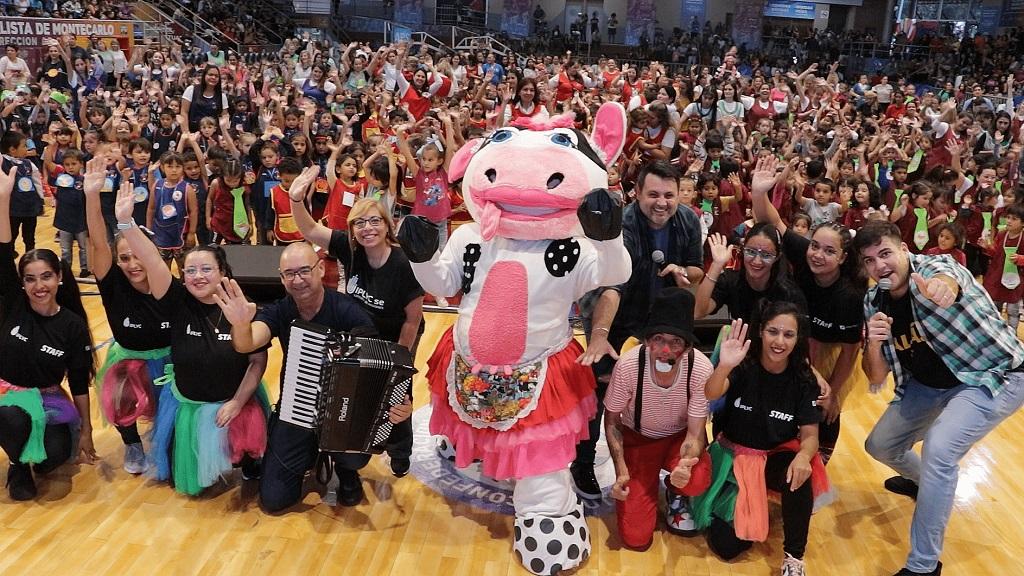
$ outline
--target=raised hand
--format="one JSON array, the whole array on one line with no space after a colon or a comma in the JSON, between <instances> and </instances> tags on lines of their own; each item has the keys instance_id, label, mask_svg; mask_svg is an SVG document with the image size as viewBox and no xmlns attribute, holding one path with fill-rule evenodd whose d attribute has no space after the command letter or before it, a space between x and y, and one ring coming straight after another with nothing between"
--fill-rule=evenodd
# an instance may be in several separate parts
<instances>
[{"instance_id":1,"label":"raised hand","mask_svg":"<svg viewBox=\"0 0 1024 576\"><path fill-rule=\"evenodd\" d=\"M620 236L622 229L622 205L610 195L606 189L598 188L588 193L577 210L577 214L586 237L599 241L611 240Z\"/></svg>"},{"instance_id":2,"label":"raised hand","mask_svg":"<svg viewBox=\"0 0 1024 576\"><path fill-rule=\"evenodd\" d=\"M106 180L106 170L107 160L103 157L98 156L89 160L86 165L86 170L83 183L84 193L88 196L92 196L97 195L101 192Z\"/></svg>"},{"instance_id":3,"label":"raised hand","mask_svg":"<svg viewBox=\"0 0 1024 576\"><path fill-rule=\"evenodd\" d=\"M7 173L0 172L0 197L9 197L12 195L16 178L17 167L13 165Z\"/></svg>"},{"instance_id":4,"label":"raised hand","mask_svg":"<svg viewBox=\"0 0 1024 576\"><path fill-rule=\"evenodd\" d=\"M760 157L756 163L754 172L752 173L751 190L752 194L767 194L776 186L778 161L774 154L768 154Z\"/></svg>"},{"instance_id":5,"label":"raised hand","mask_svg":"<svg viewBox=\"0 0 1024 576\"><path fill-rule=\"evenodd\" d=\"M957 290L952 287L948 282L943 279L935 277L931 278L927 278L916 272L911 274L911 278L914 282L921 293L923 295L941 308L948 308L956 301L957 295Z\"/></svg>"},{"instance_id":6,"label":"raised hand","mask_svg":"<svg viewBox=\"0 0 1024 576\"><path fill-rule=\"evenodd\" d=\"M310 187L316 180L319 176L319 167L315 164L305 168L294 180L288 192L289 197L292 201L299 202L303 201Z\"/></svg>"},{"instance_id":7,"label":"raised hand","mask_svg":"<svg viewBox=\"0 0 1024 576\"><path fill-rule=\"evenodd\" d=\"M408 216L403 218L397 233L397 238L407 258L414 263L428 262L438 250L439 242L439 231L435 225L422 216Z\"/></svg>"},{"instance_id":8,"label":"raised hand","mask_svg":"<svg viewBox=\"0 0 1024 576\"><path fill-rule=\"evenodd\" d=\"M122 223L127 223L132 221L135 202L133 188L129 178L122 178L120 187L118 191L114 211L117 222Z\"/></svg>"},{"instance_id":9,"label":"raised hand","mask_svg":"<svg viewBox=\"0 0 1024 576\"><path fill-rule=\"evenodd\" d=\"M248 301L237 282L233 279L223 278L214 296L215 301L221 309L225 317L233 327L247 327L255 316L257 309L256 304Z\"/></svg>"},{"instance_id":10,"label":"raised hand","mask_svg":"<svg viewBox=\"0 0 1024 576\"><path fill-rule=\"evenodd\" d=\"M709 246L713 262L722 266L727 265L732 256L733 248L722 234L717 233L708 237L707 241Z\"/></svg>"},{"instance_id":11,"label":"raised hand","mask_svg":"<svg viewBox=\"0 0 1024 576\"><path fill-rule=\"evenodd\" d=\"M739 365L746 356L750 346L750 342L747 338L748 325L744 323L741 319L737 319L732 322L729 334L721 343L719 355L719 365L726 367L733 368Z\"/></svg>"}]
</instances>

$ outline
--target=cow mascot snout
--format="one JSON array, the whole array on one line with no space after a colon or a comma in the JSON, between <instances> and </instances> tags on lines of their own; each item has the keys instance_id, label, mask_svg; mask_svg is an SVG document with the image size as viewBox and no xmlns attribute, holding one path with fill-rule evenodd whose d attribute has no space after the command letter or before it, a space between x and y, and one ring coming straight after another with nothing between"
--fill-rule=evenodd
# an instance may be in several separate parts
<instances>
[{"instance_id":1,"label":"cow mascot snout","mask_svg":"<svg viewBox=\"0 0 1024 576\"><path fill-rule=\"evenodd\" d=\"M573 302L591 289L621 284L629 279L631 266L621 235L621 203L607 193L607 169L621 153L626 131L626 113L618 103L605 103L598 111L592 136L574 128L571 113L544 120L524 118L483 138L470 141L454 155L449 176L453 182L461 179L465 203L474 221L457 229L440 251L435 226L422 218L406 217L398 236L418 280L427 292L448 297L463 292L456 323L441 339L429 362L428 377L432 402L431 433L446 436L454 448L456 465L464 468L478 459L485 474L497 479L514 479L515 535L513 547L525 567L535 574L553 574L580 566L590 554L589 534L580 499L575 495L568 465L575 457L575 444L588 436L587 423L596 413L595 381L591 370L575 362L583 350L574 337L567 317Z\"/></svg>"}]
</instances>

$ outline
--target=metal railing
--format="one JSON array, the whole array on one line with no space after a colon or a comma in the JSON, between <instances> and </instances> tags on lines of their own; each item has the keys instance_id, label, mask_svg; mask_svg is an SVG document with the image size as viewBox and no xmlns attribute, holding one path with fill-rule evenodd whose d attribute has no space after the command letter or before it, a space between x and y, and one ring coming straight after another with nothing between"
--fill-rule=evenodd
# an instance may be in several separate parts
<instances>
[{"instance_id":1,"label":"metal railing","mask_svg":"<svg viewBox=\"0 0 1024 576\"><path fill-rule=\"evenodd\" d=\"M159 14L174 28L176 33L180 35L189 34L198 38L204 35L215 42L237 51L239 46L238 41L225 34L212 24L203 19L183 5L173 0L137 0L136 5L143 5Z\"/></svg>"}]
</instances>

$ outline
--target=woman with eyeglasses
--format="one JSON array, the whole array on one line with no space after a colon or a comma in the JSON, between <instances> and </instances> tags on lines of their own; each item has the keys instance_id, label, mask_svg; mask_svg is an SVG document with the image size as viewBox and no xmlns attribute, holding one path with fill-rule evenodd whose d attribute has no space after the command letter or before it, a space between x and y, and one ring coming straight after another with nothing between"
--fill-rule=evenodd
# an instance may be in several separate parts
<instances>
[{"instance_id":1,"label":"woman with eyeglasses","mask_svg":"<svg viewBox=\"0 0 1024 576\"><path fill-rule=\"evenodd\" d=\"M0 173L0 444L11 463L7 475L7 486L11 500L22 501L35 498L37 490L33 475L47 474L80 453L82 463L93 463L96 458L92 435L88 386L95 369L89 322L69 262L61 262L53 251L46 249L29 250L15 266L14 244L9 214L10 202L16 175L13 168L8 174ZM67 378L71 396L60 385Z\"/></svg>"},{"instance_id":2,"label":"woman with eyeglasses","mask_svg":"<svg viewBox=\"0 0 1024 576\"><path fill-rule=\"evenodd\" d=\"M748 231L739 250L739 265L737 269L726 269L732 259L734 248L722 234L710 235L707 240L711 252L712 262L696 292L695 319L701 319L718 311L723 305L727 307L731 318L749 322L760 300L795 302L802 310L806 310L806 302L800 290L789 277L787 265L781 252L781 237L771 223L758 222Z\"/></svg>"},{"instance_id":3,"label":"woman with eyeglasses","mask_svg":"<svg viewBox=\"0 0 1024 576\"><path fill-rule=\"evenodd\" d=\"M721 344L718 364L705 385L705 396L709 401L725 397L722 429L709 448L713 469L710 489L691 500L697 529L705 529L709 548L722 559L731 560L752 547L754 542L765 542L769 533L769 508L767 489L780 493L784 535L782 575L802 576L810 521L816 498L819 504L827 503L829 484L818 450L818 426L822 410L815 404L818 391L815 376L807 360L808 334L807 317L791 301L764 302L755 313L752 325L734 319L729 335Z\"/></svg>"},{"instance_id":4,"label":"woman with eyeglasses","mask_svg":"<svg viewBox=\"0 0 1024 576\"><path fill-rule=\"evenodd\" d=\"M861 349L864 320L862 307L866 282L858 272L858 266L850 251L853 235L846 227L834 222L812 226L810 239L789 230L766 195L776 186L778 162L774 156L763 156L758 161L752 180L752 202L755 219L773 225L782 236L783 251L793 266L794 279L807 301L810 321L810 350L812 366L827 380L832 391L832 400L827 404L820 432L820 447L823 459L827 463L833 453L839 434L842 403L853 388L866 386L867 380L858 358Z\"/></svg>"},{"instance_id":5,"label":"woman with eyeglasses","mask_svg":"<svg viewBox=\"0 0 1024 576\"><path fill-rule=\"evenodd\" d=\"M88 162L83 185L86 201L86 215L92 268L101 297L113 341L107 349L106 358L95 379L97 395L104 418L115 426L125 446L124 469L131 474L142 474L146 469L146 457L137 425L139 419L153 419L158 395L154 382L164 374L164 365L170 362L170 332L164 311L158 301L152 296L146 271L123 237L116 237L112 249L107 240L107 228L102 212L100 195L108 178L106 156L98 156Z\"/></svg>"},{"instance_id":6,"label":"woman with eyeglasses","mask_svg":"<svg viewBox=\"0 0 1024 576\"><path fill-rule=\"evenodd\" d=\"M172 277L157 248L137 226L132 217L134 201L131 185L122 183L115 207L118 229L146 275L150 293L162 305L169 326L171 363L165 366L155 423L150 458L156 480L173 480L176 491L194 496L213 484L234 465L241 464L244 479L258 478L258 463L266 444L266 421L269 405L261 382L267 363L266 348L247 354L237 353L233 347L230 323L216 302L216 291L222 280L232 276L225 253L219 246L197 246L185 254L181 282Z\"/></svg>"},{"instance_id":7,"label":"woman with eyeglasses","mask_svg":"<svg viewBox=\"0 0 1024 576\"><path fill-rule=\"evenodd\" d=\"M423 329L422 310L424 291L415 277L409 261L398 244L390 214L378 200L367 198L357 200L347 217L348 231L332 230L314 221L304 203L306 191L319 175L318 167L314 166L306 169L293 183L289 191L295 222L305 239L327 250L329 255L339 260L347 277L346 292L356 300L372 319L381 339L392 341L408 348L415 358L417 340ZM412 445L411 419L397 424L389 442L388 452L392 459L392 468L396 476L404 476L408 468Z\"/></svg>"}]
</instances>

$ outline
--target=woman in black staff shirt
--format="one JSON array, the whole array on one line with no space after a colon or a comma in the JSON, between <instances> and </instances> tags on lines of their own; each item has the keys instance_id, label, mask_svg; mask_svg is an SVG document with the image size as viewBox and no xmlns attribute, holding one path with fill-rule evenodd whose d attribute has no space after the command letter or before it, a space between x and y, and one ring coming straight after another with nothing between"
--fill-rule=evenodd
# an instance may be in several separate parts
<instances>
[{"instance_id":1,"label":"woman in black staff shirt","mask_svg":"<svg viewBox=\"0 0 1024 576\"><path fill-rule=\"evenodd\" d=\"M758 161L752 182L752 200L755 219L773 225L783 237L783 250L793 267L795 280L807 300L810 323L810 351L812 365L828 382L832 391L832 400L827 407L824 420L819 431L819 442L823 460L827 463L835 448L840 430L840 415L842 404L851 390L858 386L866 387L867 379L857 359L861 349L864 320L862 308L866 283L849 251L852 235L846 227L836 222L819 224L812 229L810 239L790 231L766 195L775 186L777 161L774 156L765 156Z\"/></svg>"},{"instance_id":2,"label":"woman in black staff shirt","mask_svg":"<svg viewBox=\"0 0 1024 576\"><path fill-rule=\"evenodd\" d=\"M416 279L406 256L398 245L389 211L377 200L367 198L356 201L347 217L348 229L353 236L343 231L332 230L314 221L304 203L307 191L319 174L319 168L315 165L305 169L293 183L289 191L293 215L299 229L307 240L328 250L328 254L342 262L347 279L346 290L372 318L381 338L395 342L409 348L415 358L417 338L422 331L422 307L424 291ZM392 470L398 476L404 476L408 469L412 446L412 422L408 419L396 425L389 442L388 452L392 459Z\"/></svg>"},{"instance_id":3,"label":"woman in black staff shirt","mask_svg":"<svg viewBox=\"0 0 1024 576\"><path fill-rule=\"evenodd\" d=\"M7 477L7 486L12 500L30 500L37 494L31 463L36 474L46 474L73 457L76 435L83 462L92 463L96 457L92 436L88 387L95 369L88 321L69 262L60 262L55 252L45 249L32 250L23 255L16 269L9 210L15 175L15 170L0 176L0 444L11 462ZM66 376L74 403L60 386Z\"/></svg>"},{"instance_id":4,"label":"woman in black staff shirt","mask_svg":"<svg viewBox=\"0 0 1024 576\"><path fill-rule=\"evenodd\" d=\"M761 300L794 302L806 310L806 302L802 294L790 278L787 265L781 253L780 236L772 225L765 223L757 223L749 230L740 249L741 265L739 270L724 269L733 256L733 248L721 234L714 234L708 238L712 262L696 292L695 319L700 319L716 312L724 305L728 307L731 318L750 322L754 311Z\"/></svg>"},{"instance_id":5,"label":"woman in black staff shirt","mask_svg":"<svg viewBox=\"0 0 1024 576\"><path fill-rule=\"evenodd\" d=\"M219 246L199 246L189 251L184 258L183 283L173 278L155 246L132 220L134 201L131 186L123 183L118 195L115 211L123 237L145 270L152 295L161 303L170 323L170 343L172 364L168 366L156 419L151 457L158 481L172 477L168 456L173 432L173 478L176 491L196 495L239 461L232 461L231 454L251 456L242 461L244 478L253 478L256 473L254 460L262 456L266 440L266 394L260 385L267 363L267 349L242 355L234 350L231 338L231 326L215 302L215 293L223 278L232 276L224 252ZM213 434L226 434L218 450L207 450L213 442L205 441ZM200 469L217 472L203 477Z\"/></svg>"},{"instance_id":6,"label":"woman in black staff shirt","mask_svg":"<svg viewBox=\"0 0 1024 576\"><path fill-rule=\"evenodd\" d=\"M218 122L222 119L229 119L227 95L221 90L221 76L219 68L209 63L203 70L199 85L189 85L182 94L179 121L179 126L188 126L188 131L194 133L199 131L200 120L205 117L210 117Z\"/></svg>"},{"instance_id":7,"label":"woman in black staff shirt","mask_svg":"<svg viewBox=\"0 0 1024 576\"><path fill-rule=\"evenodd\" d=\"M142 264L121 236L116 238L112 250L107 241L107 229L101 209L101 192L107 176L108 158L104 155L88 161L84 182L91 261L109 326L114 340L107 349L106 359L96 376L97 396L105 418L116 426L125 446L124 469L131 474L142 474L146 469L146 458L136 422L140 418L152 419L159 394L154 388L154 381L164 374L164 366L170 362L170 326L160 305L150 292L149 279ZM116 266L112 262L116 253Z\"/></svg>"},{"instance_id":8,"label":"woman in black staff shirt","mask_svg":"<svg viewBox=\"0 0 1024 576\"><path fill-rule=\"evenodd\" d=\"M764 489L781 492L784 539L782 574L803 575L803 559L815 497L828 493L828 483L818 451L818 424L822 414L815 402L819 389L807 358L808 334L806 317L793 303L776 301L763 303L752 324L751 340L747 340L748 326L741 320L734 320L728 337L722 342L717 367L705 385L705 395L710 400L726 396L725 421L723 431L709 448L714 467L711 489L693 501L694 515L698 528L707 528L709 548L728 561L751 547L753 541L765 541L768 535L768 504ZM732 508L725 503L734 500Z\"/></svg>"}]
</instances>

